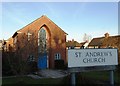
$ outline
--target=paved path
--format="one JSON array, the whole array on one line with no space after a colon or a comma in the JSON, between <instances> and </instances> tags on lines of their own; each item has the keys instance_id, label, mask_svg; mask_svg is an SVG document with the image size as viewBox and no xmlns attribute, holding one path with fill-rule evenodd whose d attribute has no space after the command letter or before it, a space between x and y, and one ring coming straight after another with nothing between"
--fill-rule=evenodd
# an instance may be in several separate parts
<instances>
[{"instance_id":1,"label":"paved path","mask_svg":"<svg viewBox=\"0 0 120 86\"><path fill-rule=\"evenodd\" d=\"M47 78L59 78L67 76L69 74L66 72L61 70L57 70L45 69L46 70L41 70L37 73L40 75Z\"/></svg>"},{"instance_id":2,"label":"paved path","mask_svg":"<svg viewBox=\"0 0 120 86\"><path fill-rule=\"evenodd\" d=\"M30 75L26 75L34 79L37 79L44 78L37 75L29 74Z\"/></svg>"},{"instance_id":3,"label":"paved path","mask_svg":"<svg viewBox=\"0 0 120 86\"><path fill-rule=\"evenodd\" d=\"M69 74L67 72L60 70L55 70L47 69L43 69L45 70L40 70L37 75L33 74L25 75L23 76L27 76L32 78L35 79L48 78L59 78L67 76ZM9 78L18 77L16 76L10 76L6 77L2 77L5 78Z\"/></svg>"}]
</instances>

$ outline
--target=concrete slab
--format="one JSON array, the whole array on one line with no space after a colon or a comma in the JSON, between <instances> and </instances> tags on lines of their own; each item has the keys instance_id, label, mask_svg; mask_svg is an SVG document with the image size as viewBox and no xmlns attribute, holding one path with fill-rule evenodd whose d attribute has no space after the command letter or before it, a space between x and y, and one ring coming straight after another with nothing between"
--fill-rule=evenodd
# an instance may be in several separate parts
<instances>
[{"instance_id":1,"label":"concrete slab","mask_svg":"<svg viewBox=\"0 0 120 86\"><path fill-rule=\"evenodd\" d=\"M65 72L60 70L56 70L47 69L43 70L40 70L38 74L44 77L53 78L59 78L64 77L68 75L69 74Z\"/></svg>"}]
</instances>

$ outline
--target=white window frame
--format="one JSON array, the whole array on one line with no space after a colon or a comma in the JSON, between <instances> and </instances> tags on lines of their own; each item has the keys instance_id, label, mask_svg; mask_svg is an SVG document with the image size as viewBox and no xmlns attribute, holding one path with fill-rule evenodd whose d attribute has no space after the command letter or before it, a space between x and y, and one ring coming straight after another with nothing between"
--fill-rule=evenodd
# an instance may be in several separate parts
<instances>
[{"instance_id":1,"label":"white window frame","mask_svg":"<svg viewBox=\"0 0 120 86\"><path fill-rule=\"evenodd\" d=\"M55 56L55 60L60 60L61 58L61 54L60 53L56 53Z\"/></svg>"},{"instance_id":2,"label":"white window frame","mask_svg":"<svg viewBox=\"0 0 120 86\"><path fill-rule=\"evenodd\" d=\"M29 32L27 33L28 39L29 42L30 40L30 36L33 35Z\"/></svg>"}]
</instances>

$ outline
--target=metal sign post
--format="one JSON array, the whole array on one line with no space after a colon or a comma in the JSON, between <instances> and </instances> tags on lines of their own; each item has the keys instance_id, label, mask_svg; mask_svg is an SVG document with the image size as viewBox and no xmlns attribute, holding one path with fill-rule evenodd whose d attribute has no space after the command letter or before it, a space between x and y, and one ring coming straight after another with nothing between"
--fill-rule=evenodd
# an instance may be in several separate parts
<instances>
[{"instance_id":1,"label":"metal sign post","mask_svg":"<svg viewBox=\"0 0 120 86\"><path fill-rule=\"evenodd\" d=\"M76 81L75 72L71 73L71 82L72 86L75 86L76 85Z\"/></svg>"},{"instance_id":2,"label":"metal sign post","mask_svg":"<svg viewBox=\"0 0 120 86\"><path fill-rule=\"evenodd\" d=\"M113 86L114 86L114 71L112 69L110 72L110 85Z\"/></svg>"}]
</instances>

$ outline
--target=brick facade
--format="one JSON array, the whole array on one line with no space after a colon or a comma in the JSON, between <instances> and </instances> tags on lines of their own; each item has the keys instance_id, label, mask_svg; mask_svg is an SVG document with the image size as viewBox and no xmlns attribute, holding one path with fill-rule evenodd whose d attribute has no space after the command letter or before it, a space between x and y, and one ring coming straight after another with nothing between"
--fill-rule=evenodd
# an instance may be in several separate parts
<instances>
[{"instance_id":1,"label":"brick facade","mask_svg":"<svg viewBox=\"0 0 120 86\"><path fill-rule=\"evenodd\" d=\"M36 63L38 60L38 39L39 39L38 35L41 28L43 28L46 32L46 44L47 50L46 50L48 58L48 66L49 64L48 68L54 68L55 56L56 53L59 53L61 57L62 61L63 59L66 64L66 35L67 35L64 31L48 18L47 17L43 15L44 16L42 16L36 20L31 23L27 25L21 29L15 32L12 37L13 41L14 42L10 44L13 44L13 50L14 52L18 52L21 55L22 59L27 60L30 55L33 55L35 58Z\"/></svg>"}]
</instances>

